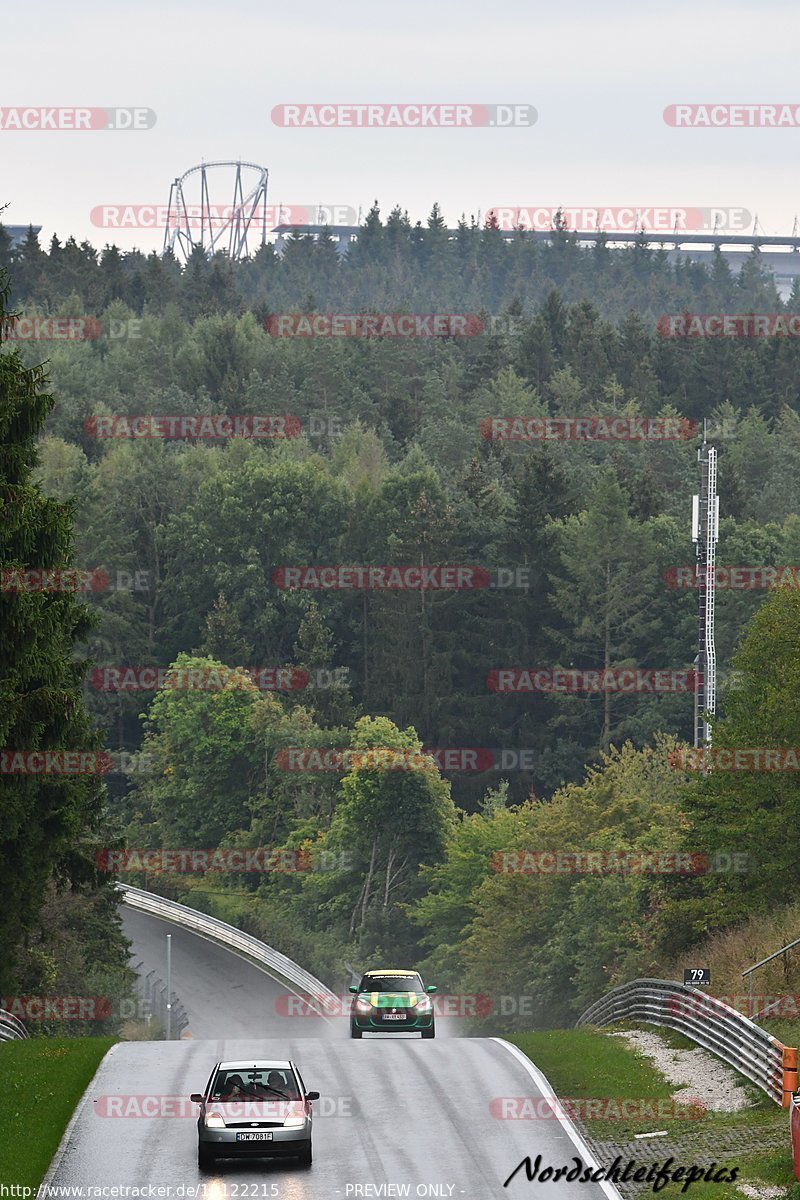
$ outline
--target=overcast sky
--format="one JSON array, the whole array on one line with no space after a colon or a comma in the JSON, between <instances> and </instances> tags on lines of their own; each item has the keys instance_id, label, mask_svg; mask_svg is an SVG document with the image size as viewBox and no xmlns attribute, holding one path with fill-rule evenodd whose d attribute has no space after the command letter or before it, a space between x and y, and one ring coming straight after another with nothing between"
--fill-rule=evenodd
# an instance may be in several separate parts
<instances>
[{"instance_id":1,"label":"overcast sky","mask_svg":"<svg viewBox=\"0 0 800 1200\"><path fill-rule=\"evenodd\" d=\"M664 123L664 108L678 102L800 103L797 58L800 11L791 1L650 4L499 0L495 3L407 0L402 4L307 1L282 5L243 0L108 4L108 0L38 1L33 15L19 6L3 15L1 106L140 106L158 114L154 128L140 131L0 131L0 196L5 224L42 224L44 240L53 235L160 250L164 231L113 231L93 226L90 214L99 205L166 204L171 180L201 160L246 158L269 167L271 202L337 204L365 210L376 197L385 213L399 203L416 221L438 200L449 223L495 205L646 205L742 208L757 216L763 232L789 233L800 204L796 182L800 129L678 129ZM532 104L539 116L533 128L379 129L290 129L273 125L270 111L280 103L431 102ZM227 185L215 198L228 201Z\"/></svg>"}]
</instances>

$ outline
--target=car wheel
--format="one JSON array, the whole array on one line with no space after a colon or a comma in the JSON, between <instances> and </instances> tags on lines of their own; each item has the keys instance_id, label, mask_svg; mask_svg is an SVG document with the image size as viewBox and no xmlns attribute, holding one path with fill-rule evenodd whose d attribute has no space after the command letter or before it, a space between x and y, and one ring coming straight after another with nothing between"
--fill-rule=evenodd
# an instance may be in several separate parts
<instances>
[{"instance_id":1,"label":"car wheel","mask_svg":"<svg viewBox=\"0 0 800 1200\"><path fill-rule=\"evenodd\" d=\"M352 1025L350 1033L352 1038L358 1039L362 1038L362 1031L357 1029Z\"/></svg>"},{"instance_id":2,"label":"car wheel","mask_svg":"<svg viewBox=\"0 0 800 1200\"><path fill-rule=\"evenodd\" d=\"M198 1167L202 1170L211 1169L214 1165L216 1160L214 1155L202 1142L198 1142Z\"/></svg>"},{"instance_id":3,"label":"car wheel","mask_svg":"<svg viewBox=\"0 0 800 1200\"><path fill-rule=\"evenodd\" d=\"M423 1039L431 1039L435 1037L435 1028L431 1027L430 1029L424 1029L420 1032Z\"/></svg>"},{"instance_id":4,"label":"car wheel","mask_svg":"<svg viewBox=\"0 0 800 1200\"><path fill-rule=\"evenodd\" d=\"M299 1156L299 1162L301 1166L308 1167L312 1166L312 1143L310 1138L303 1146L302 1151Z\"/></svg>"}]
</instances>

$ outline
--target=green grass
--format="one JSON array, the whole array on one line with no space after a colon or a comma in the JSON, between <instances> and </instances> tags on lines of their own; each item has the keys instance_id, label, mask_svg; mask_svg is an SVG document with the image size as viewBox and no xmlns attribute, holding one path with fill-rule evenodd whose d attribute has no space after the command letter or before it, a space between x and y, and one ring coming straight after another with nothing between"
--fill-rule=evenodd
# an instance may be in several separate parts
<instances>
[{"instance_id":1,"label":"green grass","mask_svg":"<svg viewBox=\"0 0 800 1200\"><path fill-rule=\"evenodd\" d=\"M800 1048L800 1020L787 1018L777 1018L770 1020L761 1020L756 1022L769 1033L788 1046Z\"/></svg>"},{"instance_id":2,"label":"green grass","mask_svg":"<svg viewBox=\"0 0 800 1200\"><path fill-rule=\"evenodd\" d=\"M734 1183L692 1183L686 1192L681 1192L682 1184L670 1184L657 1194L665 1200L673 1200L680 1196L694 1200L742 1200L743 1193L736 1186L741 1182L757 1186L777 1186L785 1189L785 1200L800 1200L800 1185L793 1175L791 1151L786 1154L778 1153L746 1156L722 1165L728 1170L735 1165L741 1168Z\"/></svg>"},{"instance_id":3,"label":"green grass","mask_svg":"<svg viewBox=\"0 0 800 1200\"><path fill-rule=\"evenodd\" d=\"M89 1084L103 1056L114 1043L114 1038L38 1038L22 1041L0 1042L0 1130L0 1183L35 1188L41 1183L79 1099Z\"/></svg>"},{"instance_id":4,"label":"green grass","mask_svg":"<svg viewBox=\"0 0 800 1200\"><path fill-rule=\"evenodd\" d=\"M544 1072L559 1096L588 1098L605 1097L635 1097L670 1098L673 1089L663 1076L653 1068L649 1060L633 1053L623 1040L593 1029L581 1027L575 1029L534 1032L507 1036L507 1040L517 1045Z\"/></svg>"},{"instance_id":5,"label":"green grass","mask_svg":"<svg viewBox=\"0 0 800 1200\"><path fill-rule=\"evenodd\" d=\"M544 1072L559 1098L623 1098L655 1101L670 1097L675 1089L647 1058L635 1053L622 1039L609 1035L635 1026L618 1025L609 1030L586 1028L533 1032L506 1036ZM735 1183L693 1183L686 1192L681 1192L682 1183L668 1185L656 1194L666 1200L682 1196L695 1200L744 1200L736 1184L741 1181L758 1185L771 1184L786 1189L786 1200L800 1200L800 1185L793 1176L788 1114L747 1081L742 1086L750 1105L736 1113L704 1113L695 1118L646 1120L582 1120L582 1125L594 1139L618 1142L630 1141L636 1133L666 1129L671 1141L689 1133L702 1133L713 1157L715 1134L737 1128L749 1131L760 1128L771 1133L776 1129L785 1133L786 1151L766 1150L719 1162L722 1168L741 1167ZM677 1033L637 1022L635 1027L653 1031L670 1047L693 1050L695 1044ZM640 1162L651 1162L660 1157L658 1139L643 1141ZM687 1153L674 1166L690 1166L694 1156L687 1146ZM652 1195L650 1185L642 1184L643 1194Z\"/></svg>"}]
</instances>

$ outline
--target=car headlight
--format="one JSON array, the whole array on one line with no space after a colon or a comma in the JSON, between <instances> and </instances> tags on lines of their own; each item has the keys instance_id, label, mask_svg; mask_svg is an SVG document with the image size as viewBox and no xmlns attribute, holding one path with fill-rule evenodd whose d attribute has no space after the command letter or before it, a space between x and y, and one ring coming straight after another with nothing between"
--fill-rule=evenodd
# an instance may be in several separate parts
<instances>
[{"instance_id":1,"label":"car headlight","mask_svg":"<svg viewBox=\"0 0 800 1200\"><path fill-rule=\"evenodd\" d=\"M285 1118L283 1125L284 1128L299 1128L304 1126L306 1122L306 1118L303 1114L299 1116L290 1116Z\"/></svg>"},{"instance_id":2,"label":"car headlight","mask_svg":"<svg viewBox=\"0 0 800 1200\"><path fill-rule=\"evenodd\" d=\"M207 1128L225 1128L225 1124L221 1114L214 1112L207 1113L204 1119L204 1123Z\"/></svg>"},{"instance_id":3,"label":"car headlight","mask_svg":"<svg viewBox=\"0 0 800 1200\"><path fill-rule=\"evenodd\" d=\"M422 1013L429 1013L432 1008L432 1003L429 997L423 996L418 1001L416 1005L417 1012Z\"/></svg>"},{"instance_id":4,"label":"car headlight","mask_svg":"<svg viewBox=\"0 0 800 1200\"><path fill-rule=\"evenodd\" d=\"M373 1006L369 1000L361 998L358 998L355 1003L355 1012L362 1014L366 1014L372 1011Z\"/></svg>"}]
</instances>

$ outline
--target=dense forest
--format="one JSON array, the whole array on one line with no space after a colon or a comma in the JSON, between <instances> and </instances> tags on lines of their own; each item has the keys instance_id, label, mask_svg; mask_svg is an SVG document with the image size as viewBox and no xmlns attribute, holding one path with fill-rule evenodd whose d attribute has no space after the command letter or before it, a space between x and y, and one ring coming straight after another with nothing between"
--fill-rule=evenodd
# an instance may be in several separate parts
<instances>
[{"instance_id":1,"label":"dense forest","mask_svg":"<svg viewBox=\"0 0 800 1200\"><path fill-rule=\"evenodd\" d=\"M730 776L686 782L669 755L692 735L692 692L590 695L498 690L498 670L691 671L696 648L696 590L675 585L695 559L689 521L697 477L698 422L706 421L720 453L720 563L744 568L800 562L800 351L793 339L669 339L656 324L666 312L788 312L757 252L737 277L718 253L710 268L674 262L642 241L626 251L581 246L561 228L547 244L462 222L451 240L436 206L424 227L395 209L383 223L376 204L345 259L329 239L291 238L281 258L269 245L241 264L196 254L183 269L172 258L53 240L45 252L32 232L14 248L0 226L0 266L11 273L11 309L22 316L93 317L101 335L42 343L11 338L2 352L28 371L45 358L55 402L41 429L32 484L74 523L74 542L43 563L14 541L3 543L2 569L74 567L87 575L80 602L93 617L76 637L85 709L116 762L107 779L107 844L134 847L293 847L328 856L340 868L289 873L130 876L247 927L340 988L344 962L423 961L444 988L534 995L538 1021L564 1021L608 984L663 964L710 928L791 896L794 869L698 878L508 876L494 869L497 853L513 849L736 850L780 856L794 788ZM762 643L772 670L800 648L798 600L786 590L722 588L716 598L724 738L755 734L748 688L772 687L748 638ZM475 336L435 338L271 337L271 315L330 311L477 314L482 324ZM683 417L693 436L655 440L505 440L486 436L488 419L510 417ZM336 566L469 567L482 586L432 589L290 587L289 568ZM101 437L102 417L192 416L290 416L291 437ZM291 769L295 749L356 751L340 770ZM476 771L420 755L423 748L481 748ZM790 721L758 727L759 745L789 745ZM414 757L415 770L387 770L375 756L386 748ZM726 813L742 802L753 815L746 840ZM32 903L25 933L33 937L39 918ZM181 686L190 673L213 684ZM775 822L758 822L765 803Z\"/></svg>"}]
</instances>

